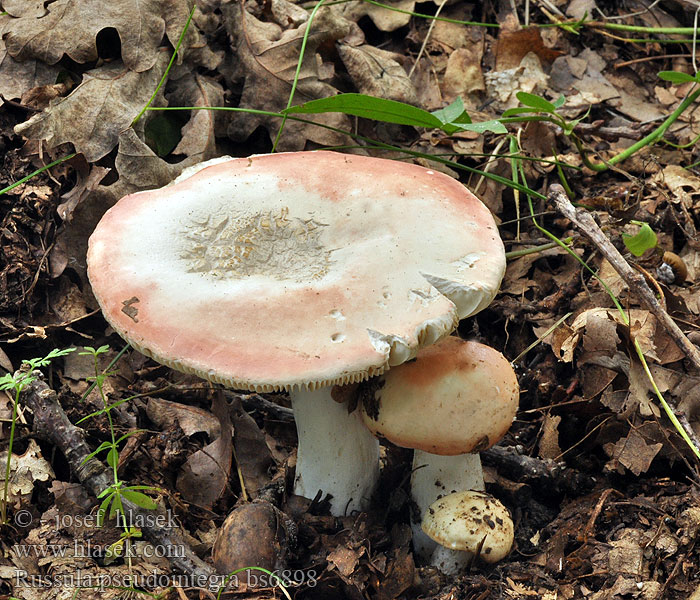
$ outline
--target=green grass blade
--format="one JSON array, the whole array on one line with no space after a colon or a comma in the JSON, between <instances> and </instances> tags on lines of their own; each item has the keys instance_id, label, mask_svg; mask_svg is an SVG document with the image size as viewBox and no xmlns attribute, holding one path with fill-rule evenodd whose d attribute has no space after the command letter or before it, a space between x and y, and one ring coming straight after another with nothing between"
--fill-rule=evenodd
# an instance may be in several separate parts
<instances>
[{"instance_id":1,"label":"green grass blade","mask_svg":"<svg viewBox=\"0 0 700 600\"><path fill-rule=\"evenodd\" d=\"M288 108L282 113L291 114L314 114L334 112L380 121L404 125L429 128L441 128L443 123L439 118L427 111L401 102L355 93L346 93L326 98L310 101L306 103Z\"/></svg>"}]
</instances>

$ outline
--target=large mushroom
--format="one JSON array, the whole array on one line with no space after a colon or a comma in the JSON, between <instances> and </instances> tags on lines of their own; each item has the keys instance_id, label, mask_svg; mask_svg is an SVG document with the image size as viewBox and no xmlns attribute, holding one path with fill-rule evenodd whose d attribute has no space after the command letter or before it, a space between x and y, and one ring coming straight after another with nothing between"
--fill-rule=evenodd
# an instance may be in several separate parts
<instances>
[{"instance_id":1,"label":"large mushroom","mask_svg":"<svg viewBox=\"0 0 700 600\"><path fill-rule=\"evenodd\" d=\"M371 393L364 398L362 414L364 422L373 433L399 446L415 449L411 481L411 495L421 514L412 524L414 549L421 558L428 560L436 549L436 543L423 532L420 521L435 501L451 493L469 490L485 490L479 453L500 440L511 426L518 407L519 391L517 378L507 359L498 351L485 345L451 336L419 352L415 361L403 364L385 374L370 386ZM439 560L445 560L442 551Z\"/></svg>"},{"instance_id":2,"label":"large mushroom","mask_svg":"<svg viewBox=\"0 0 700 600\"><path fill-rule=\"evenodd\" d=\"M491 214L479 200L451 177L412 164L327 152L303 152L216 160L188 169L169 186L126 196L106 213L89 240L88 273L95 295L110 326L140 351L173 368L233 388L266 392L288 390L293 404L299 437L295 493L313 498L319 490L332 495L332 512L337 515L365 506L377 480L378 445L356 414L330 397L333 386L359 382L413 358L419 350L452 332L459 320L484 308L494 298L505 269L504 249Z\"/></svg>"}]
</instances>

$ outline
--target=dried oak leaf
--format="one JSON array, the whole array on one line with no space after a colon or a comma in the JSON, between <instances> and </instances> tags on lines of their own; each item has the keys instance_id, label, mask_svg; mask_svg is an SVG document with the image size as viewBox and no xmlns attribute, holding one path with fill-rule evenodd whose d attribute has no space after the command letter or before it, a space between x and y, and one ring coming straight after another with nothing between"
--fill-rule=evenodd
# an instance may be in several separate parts
<instances>
[{"instance_id":1,"label":"dried oak leaf","mask_svg":"<svg viewBox=\"0 0 700 600\"><path fill-rule=\"evenodd\" d=\"M80 64L98 59L96 40L97 33L107 28L114 28L119 33L123 62L131 70L142 72L152 68L158 59L158 49L165 34L174 47L189 16L190 7L187 0L117 0L110 2L99 0L57 0L47 5L47 15L41 16L35 11L5 21L1 34L12 57L19 60L38 59L50 65L57 63L65 54ZM187 45L197 36L192 30L188 35Z\"/></svg>"},{"instance_id":2,"label":"dried oak leaf","mask_svg":"<svg viewBox=\"0 0 700 600\"><path fill-rule=\"evenodd\" d=\"M15 132L28 138L46 140L51 148L67 142L74 144L76 151L83 154L89 162L94 162L109 153L117 144L121 132L126 130L149 99L164 72L169 57L163 51L153 69L140 73L127 69L119 60L84 73L83 81L71 94L51 104L47 109L15 127Z\"/></svg>"},{"instance_id":3,"label":"dried oak leaf","mask_svg":"<svg viewBox=\"0 0 700 600\"><path fill-rule=\"evenodd\" d=\"M78 171L78 180L75 186L67 192L61 195L62 202L57 208L57 212L60 218L64 221L70 221L74 210L99 184L102 179L110 172L109 168L103 167L96 165L92 165L86 177Z\"/></svg>"},{"instance_id":4,"label":"dried oak leaf","mask_svg":"<svg viewBox=\"0 0 700 600\"><path fill-rule=\"evenodd\" d=\"M233 39L233 45L236 49L233 80L245 80L238 107L277 112L285 108L295 74L306 23L294 29L283 30L275 23L261 21L246 11L241 13L240 3L222 5L225 26ZM317 13L311 28L295 94L295 104L335 95L338 90L320 80L318 59L315 55L320 45L333 44L351 31L352 24L342 17L336 7L324 8ZM302 150L308 139L324 146L347 143L347 136L305 123L287 121L278 150ZM255 129L262 125L269 131L272 140L280 125L280 118L251 114L235 114L230 117L228 135L238 141L246 140ZM308 120L337 128L349 128L350 122L346 116L336 113L308 115Z\"/></svg>"},{"instance_id":5,"label":"dried oak leaf","mask_svg":"<svg viewBox=\"0 0 700 600\"><path fill-rule=\"evenodd\" d=\"M216 156L215 131L221 131L223 126L223 120L221 111L197 110L192 112L191 118L182 129L182 138L172 153L178 155L184 155L195 159L199 162ZM190 73L184 77L173 83L173 94L168 96L169 104L176 106L190 106L211 107L224 105L224 92L222 86L210 78L194 73Z\"/></svg>"},{"instance_id":6,"label":"dried oak leaf","mask_svg":"<svg viewBox=\"0 0 700 600\"><path fill-rule=\"evenodd\" d=\"M222 395L216 394L212 404L212 411L219 421L220 436L206 446L191 455L182 467L177 479L176 486L178 490L186 500L206 509L211 509L213 505L225 492L232 463L232 453L233 447L232 440L233 428L229 417L227 405Z\"/></svg>"},{"instance_id":7,"label":"dried oak leaf","mask_svg":"<svg viewBox=\"0 0 700 600\"><path fill-rule=\"evenodd\" d=\"M604 448L611 458L609 465L614 468L614 464L618 462L637 476L649 469L652 461L662 447L663 443L658 443L648 444L642 435L633 429L626 438L622 438L615 444L610 443L606 444Z\"/></svg>"},{"instance_id":8,"label":"dried oak leaf","mask_svg":"<svg viewBox=\"0 0 700 600\"><path fill-rule=\"evenodd\" d=\"M547 47L542 39L540 29L536 27L523 28L514 30L508 27L503 26L500 31L496 47L496 65L495 70L500 71L516 68L520 65L522 60L528 53L532 52L536 54L540 60L546 63L550 63L562 53Z\"/></svg>"},{"instance_id":9,"label":"dried oak leaf","mask_svg":"<svg viewBox=\"0 0 700 600\"><path fill-rule=\"evenodd\" d=\"M11 57L7 51L4 42L0 38L0 95L6 99L21 98L24 93L33 88L54 83L59 70L57 67L47 65L34 59L23 61L18 61ZM0 98L0 106L4 102Z\"/></svg>"},{"instance_id":10,"label":"dried oak leaf","mask_svg":"<svg viewBox=\"0 0 700 600\"><path fill-rule=\"evenodd\" d=\"M185 435L190 436L203 431L211 438L218 438L221 433L220 421L208 411L197 407L152 397L148 399L146 410L149 419L159 426L165 428L176 422Z\"/></svg>"},{"instance_id":11,"label":"dried oak leaf","mask_svg":"<svg viewBox=\"0 0 700 600\"><path fill-rule=\"evenodd\" d=\"M119 134L119 144L114 166L120 178L109 186L98 185L72 210L70 226L62 228L57 237L56 243L50 255L50 261L60 271L60 264L64 262L63 269L67 264L79 276L84 290L88 288L85 257L87 250L87 240L106 210L118 200L128 194L146 189L162 187L172 181L182 169L193 164L197 160L188 158L177 164L170 164L159 157L139 138L133 128L129 128ZM92 308L98 307L94 300Z\"/></svg>"},{"instance_id":12,"label":"dried oak leaf","mask_svg":"<svg viewBox=\"0 0 700 600\"><path fill-rule=\"evenodd\" d=\"M28 501L34 489L35 481L46 481L54 476L51 466L44 458L38 445L34 440L30 440L26 451L21 455L13 454L10 464L10 482L8 488L8 502L18 507L21 500ZM7 464L7 453L5 450L0 456L3 465Z\"/></svg>"},{"instance_id":13,"label":"dried oak leaf","mask_svg":"<svg viewBox=\"0 0 700 600\"><path fill-rule=\"evenodd\" d=\"M234 446L236 459L239 470L249 496L253 497L257 496L258 490L270 481L270 470L275 465L264 434L260 429L254 419L243 409L240 399L236 398L231 405L230 410L233 427L235 432L234 439Z\"/></svg>"},{"instance_id":14,"label":"dried oak leaf","mask_svg":"<svg viewBox=\"0 0 700 600\"><path fill-rule=\"evenodd\" d=\"M338 48L339 54L353 82L360 93L415 105L419 103L415 88L409 79L405 70L399 61L401 57L395 53L380 49L367 44L357 47L339 43Z\"/></svg>"},{"instance_id":15,"label":"dried oak leaf","mask_svg":"<svg viewBox=\"0 0 700 600\"><path fill-rule=\"evenodd\" d=\"M389 32L394 31L408 24L411 18L411 13L414 9L416 4L415 0L388 0L384 3L388 6L380 6L364 2L353 2L348 5L345 10L345 15L352 20L357 21L365 15L369 17L377 28L382 31Z\"/></svg>"},{"instance_id":16,"label":"dried oak leaf","mask_svg":"<svg viewBox=\"0 0 700 600\"><path fill-rule=\"evenodd\" d=\"M26 17L31 16L39 18L47 13L44 0L3 0L2 5L3 10L13 17Z\"/></svg>"}]
</instances>

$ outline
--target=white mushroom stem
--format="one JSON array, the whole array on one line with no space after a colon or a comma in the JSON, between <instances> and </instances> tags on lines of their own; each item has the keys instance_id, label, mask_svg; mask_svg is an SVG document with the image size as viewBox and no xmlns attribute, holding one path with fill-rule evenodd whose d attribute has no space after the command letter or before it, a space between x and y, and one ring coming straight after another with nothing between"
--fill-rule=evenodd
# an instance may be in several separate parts
<instances>
[{"instance_id":1,"label":"white mushroom stem","mask_svg":"<svg viewBox=\"0 0 700 600\"><path fill-rule=\"evenodd\" d=\"M474 555L471 551L454 550L431 541L436 546L430 558L430 564L438 569L446 575L451 576L457 575L463 573L469 565Z\"/></svg>"},{"instance_id":2,"label":"white mushroom stem","mask_svg":"<svg viewBox=\"0 0 700 600\"><path fill-rule=\"evenodd\" d=\"M444 571L443 564L459 569L465 566L471 557L471 553L443 548L424 533L421 527L421 519L432 503L440 498L454 492L470 490L485 490L482 467L478 453L449 456L440 456L415 449L411 482L411 492L413 500L419 508L420 514L418 520L412 522L414 552L417 556ZM450 554L455 555L448 560Z\"/></svg>"},{"instance_id":3,"label":"white mushroom stem","mask_svg":"<svg viewBox=\"0 0 700 600\"><path fill-rule=\"evenodd\" d=\"M314 391L298 390L289 392L298 432L298 445L294 494L314 499L319 490L332 496L331 511L334 516L341 516L366 507L375 487L379 473L379 442L364 425L357 410L348 415L347 402L338 403L331 396L331 387L325 387Z\"/></svg>"}]
</instances>

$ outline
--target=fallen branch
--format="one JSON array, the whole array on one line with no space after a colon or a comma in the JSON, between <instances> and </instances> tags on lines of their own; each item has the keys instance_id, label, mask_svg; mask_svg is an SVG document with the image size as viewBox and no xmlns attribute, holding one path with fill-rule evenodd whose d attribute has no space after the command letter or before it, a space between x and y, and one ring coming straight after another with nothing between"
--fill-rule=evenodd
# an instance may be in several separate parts
<instances>
[{"instance_id":1,"label":"fallen branch","mask_svg":"<svg viewBox=\"0 0 700 600\"><path fill-rule=\"evenodd\" d=\"M73 473L75 473L83 486L96 497L112 483L110 472L99 460L93 457L86 460L92 451L85 439L84 431L71 423L58 402L56 392L48 387L39 371L34 371L36 379L23 390L21 397L22 402L31 409L34 415L33 430L38 437L56 446L65 456ZM143 524L141 529L146 539L161 548L171 548L176 551L167 554L174 569L191 577L193 581L203 582L202 588L219 580L215 569L200 559L190 548L179 527L163 527L158 525L170 522L164 509L160 507L155 510L144 509L122 498L127 522Z\"/></svg>"},{"instance_id":2,"label":"fallen branch","mask_svg":"<svg viewBox=\"0 0 700 600\"><path fill-rule=\"evenodd\" d=\"M603 232L588 211L574 208L561 185L553 184L549 187L548 198L564 216L574 223L592 242L626 283L630 290L663 326L674 341L696 368L700 372L700 351L688 338L667 312L663 308L646 282L643 276L632 268Z\"/></svg>"}]
</instances>

